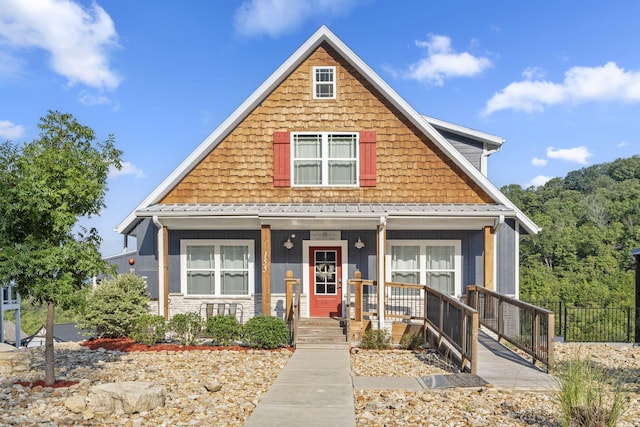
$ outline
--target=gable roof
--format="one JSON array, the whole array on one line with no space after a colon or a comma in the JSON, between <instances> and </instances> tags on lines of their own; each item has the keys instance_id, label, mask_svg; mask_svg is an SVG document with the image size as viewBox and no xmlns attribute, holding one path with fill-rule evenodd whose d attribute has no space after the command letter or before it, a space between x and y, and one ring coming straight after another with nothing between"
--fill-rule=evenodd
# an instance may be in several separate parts
<instances>
[{"instance_id":1,"label":"gable roof","mask_svg":"<svg viewBox=\"0 0 640 427\"><path fill-rule=\"evenodd\" d=\"M332 32L326 26L322 26L299 48L214 131L151 193L115 228L118 233L126 234L131 232L137 223L136 212L156 204L206 156L275 89L316 49L323 43L327 43L336 51L352 66L402 114L418 129L422 132L477 184L483 190L498 203L502 204L515 211L516 217L526 231L535 235L540 229L525 215L458 151L430 124L429 120L419 114L361 59Z\"/></svg>"}]
</instances>

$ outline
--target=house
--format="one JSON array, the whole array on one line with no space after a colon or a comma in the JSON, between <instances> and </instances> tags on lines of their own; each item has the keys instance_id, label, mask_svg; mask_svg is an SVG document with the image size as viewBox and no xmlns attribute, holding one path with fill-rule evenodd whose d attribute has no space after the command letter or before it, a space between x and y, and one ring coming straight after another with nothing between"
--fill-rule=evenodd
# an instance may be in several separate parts
<instances>
[{"instance_id":1,"label":"house","mask_svg":"<svg viewBox=\"0 0 640 427\"><path fill-rule=\"evenodd\" d=\"M480 284L505 294L518 296L518 254L520 237L538 232L539 228L487 179L488 157L502 148L503 138L419 114L332 32L323 25L116 227L120 234L136 237L137 253L125 255L135 261L136 274L146 276L152 298L157 300L158 312L168 318L179 312L197 311L207 302L241 303L245 320L259 314L280 315L284 312L285 273L290 270L302 283L301 317L342 316L344 309L343 287L358 269L365 280L383 277L388 281L428 284L452 296L462 297L468 284Z\"/></svg>"}]
</instances>

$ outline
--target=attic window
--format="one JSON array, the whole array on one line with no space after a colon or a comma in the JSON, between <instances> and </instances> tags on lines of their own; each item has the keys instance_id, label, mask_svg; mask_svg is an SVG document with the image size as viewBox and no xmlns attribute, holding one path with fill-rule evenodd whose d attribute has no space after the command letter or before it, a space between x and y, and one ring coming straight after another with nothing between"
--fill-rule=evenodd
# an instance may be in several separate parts
<instances>
[{"instance_id":1,"label":"attic window","mask_svg":"<svg viewBox=\"0 0 640 427\"><path fill-rule=\"evenodd\" d=\"M336 66L329 66L327 67L313 67L313 81L314 99L336 99Z\"/></svg>"}]
</instances>

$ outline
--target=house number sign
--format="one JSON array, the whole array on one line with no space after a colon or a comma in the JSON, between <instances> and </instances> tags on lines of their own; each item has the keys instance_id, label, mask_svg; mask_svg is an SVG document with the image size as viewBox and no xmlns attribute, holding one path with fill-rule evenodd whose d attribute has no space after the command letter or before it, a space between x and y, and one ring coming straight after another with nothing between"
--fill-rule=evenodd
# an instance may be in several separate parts
<instances>
[{"instance_id":1,"label":"house number sign","mask_svg":"<svg viewBox=\"0 0 640 427\"><path fill-rule=\"evenodd\" d=\"M265 250L264 252L263 261L263 272L267 272L268 266L268 251Z\"/></svg>"}]
</instances>

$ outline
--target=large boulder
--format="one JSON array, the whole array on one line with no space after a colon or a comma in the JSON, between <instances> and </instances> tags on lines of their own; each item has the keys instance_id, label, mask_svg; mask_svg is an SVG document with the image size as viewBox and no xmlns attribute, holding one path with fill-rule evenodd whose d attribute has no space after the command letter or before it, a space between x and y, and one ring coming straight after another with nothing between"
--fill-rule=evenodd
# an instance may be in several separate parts
<instances>
[{"instance_id":1,"label":"large boulder","mask_svg":"<svg viewBox=\"0 0 640 427\"><path fill-rule=\"evenodd\" d=\"M0 376L12 376L16 374L29 371L30 367L30 360L26 351L19 351L13 346L7 345L9 344L0 343Z\"/></svg>"},{"instance_id":2,"label":"large boulder","mask_svg":"<svg viewBox=\"0 0 640 427\"><path fill-rule=\"evenodd\" d=\"M128 382L121 382L102 384L91 387L88 397L90 407L96 412L103 412L122 411L126 413L133 413L152 410L153 408L164 406L166 397L164 388L160 386L154 386L152 383L139 381L132 381Z\"/></svg>"}]
</instances>

